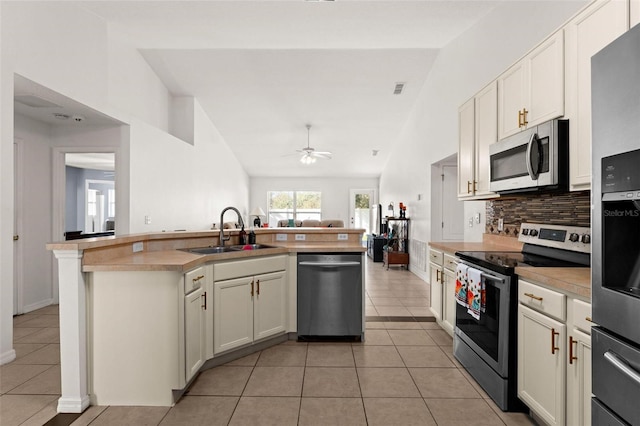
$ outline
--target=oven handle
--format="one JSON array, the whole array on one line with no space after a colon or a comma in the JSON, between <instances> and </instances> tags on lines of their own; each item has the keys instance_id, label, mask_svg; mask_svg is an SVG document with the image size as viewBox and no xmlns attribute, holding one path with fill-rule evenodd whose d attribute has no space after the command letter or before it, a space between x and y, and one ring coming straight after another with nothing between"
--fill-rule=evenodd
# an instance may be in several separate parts
<instances>
[{"instance_id":1,"label":"oven handle","mask_svg":"<svg viewBox=\"0 0 640 426\"><path fill-rule=\"evenodd\" d=\"M621 372L640 385L640 373L634 369L621 357L613 352L609 350L604 353L605 359Z\"/></svg>"},{"instance_id":2,"label":"oven handle","mask_svg":"<svg viewBox=\"0 0 640 426\"><path fill-rule=\"evenodd\" d=\"M327 262L317 261L318 262L310 261L303 261L298 263L299 266L308 266L329 267L352 266L360 266L361 264L360 262L352 261L331 261Z\"/></svg>"},{"instance_id":3,"label":"oven handle","mask_svg":"<svg viewBox=\"0 0 640 426\"><path fill-rule=\"evenodd\" d=\"M481 271L481 275L486 278L503 283L504 283L505 279L497 277L493 275L482 272Z\"/></svg>"}]
</instances>

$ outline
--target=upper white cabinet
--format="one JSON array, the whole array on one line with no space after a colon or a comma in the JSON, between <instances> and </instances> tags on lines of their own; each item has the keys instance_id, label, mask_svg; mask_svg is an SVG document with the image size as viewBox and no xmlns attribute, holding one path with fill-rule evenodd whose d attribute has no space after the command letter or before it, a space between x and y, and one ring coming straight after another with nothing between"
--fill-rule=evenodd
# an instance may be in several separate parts
<instances>
[{"instance_id":1,"label":"upper white cabinet","mask_svg":"<svg viewBox=\"0 0 640 426\"><path fill-rule=\"evenodd\" d=\"M566 46L566 112L565 117L569 119L570 131L570 190L581 190L590 189L591 173L591 57L628 29L629 11L627 1L613 0L601 0L593 3L568 23L565 28ZM634 2L638 6L639 0L631 0L632 10Z\"/></svg>"},{"instance_id":2,"label":"upper white cabinet","mask_svg":"<svg viewBox=\"0 0 640 426\"><path fill-rule=\"evenodd\" d=\"M489 145L497 141L497 83L494 81L483 89L471 99L461 106L459 110L459 136L458 169L459 176L458 197L462 199L479 199L497 196L489 190L490 176L489 151Z\"/></svg>"},{"instance_id":3,"label":"upper white cabinet","mask_svg":"<svg viewBox=\"0 0 640 426\"><path fill-rule=\"evenodd\" d=\"M640 0L631 0L630 3L630 27L640 24Z\"/></svg>"},{"instance_id":4,"label":"upper white cabinet","mask_svg":"<svg viewBox=\"0 0 640 426\"><path fill-rule=\"evenodd\" d=\"M527 128L560 116L564 115L564 31L559 30L543 42L517 63L510 68L497 79L498 85L498 140L507 137Z\"/></svg>"}]
</instances>

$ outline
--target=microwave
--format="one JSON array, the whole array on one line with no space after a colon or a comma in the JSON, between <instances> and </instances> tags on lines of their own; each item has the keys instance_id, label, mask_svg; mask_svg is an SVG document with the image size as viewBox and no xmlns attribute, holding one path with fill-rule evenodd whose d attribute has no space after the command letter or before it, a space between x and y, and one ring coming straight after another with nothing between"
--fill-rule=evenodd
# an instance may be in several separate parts
<instances>
[{"instance_id":1,"label":"microwave","mask_svg":"<svg viewBox=\"0 0 640 426\"><path fill-rule=\"evenodd\" d=\"M507 194L536 191L566 191L568 187L569 161L568 162L569 120L555 119L530 128L490 145L490 191L502 194Z\"/></svg>"}]
</instances>

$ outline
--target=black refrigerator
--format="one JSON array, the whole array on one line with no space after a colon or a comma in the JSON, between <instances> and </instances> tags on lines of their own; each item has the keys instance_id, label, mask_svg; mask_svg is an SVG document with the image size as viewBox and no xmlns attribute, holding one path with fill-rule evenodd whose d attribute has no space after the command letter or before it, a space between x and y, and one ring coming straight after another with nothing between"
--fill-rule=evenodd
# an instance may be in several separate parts
<instances>
[{"instance_id":1,"label":"black refrigerator","mask_svg":"<svg viewBox=\"0 0 640 426\"><path fill-rule=\"evenodd\" d=\"M640 312L640 24L631 29L592 57L592 297L593 321L598 325L592 329L592 414L592 425L640 425Z\"/></svg>"}]
</instances>

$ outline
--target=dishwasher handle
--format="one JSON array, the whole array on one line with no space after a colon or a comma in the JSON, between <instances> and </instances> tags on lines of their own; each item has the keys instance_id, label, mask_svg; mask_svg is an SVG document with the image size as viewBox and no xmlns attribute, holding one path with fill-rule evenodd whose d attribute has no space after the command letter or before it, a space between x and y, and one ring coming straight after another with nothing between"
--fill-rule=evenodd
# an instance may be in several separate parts
<instances>
[{"instance_id":1,"label":"dishwasher handle","mask_svg":"<svg viewBox=\"0 0 640 426\"><path fill-rule=\"evenodd\" d=\"M298 263L299 266L309 266L330 267L353 266L360 266L362 263L355 261L331 261L327 262L319 261L303 261Z\"/></svg>"}]
</instances>

